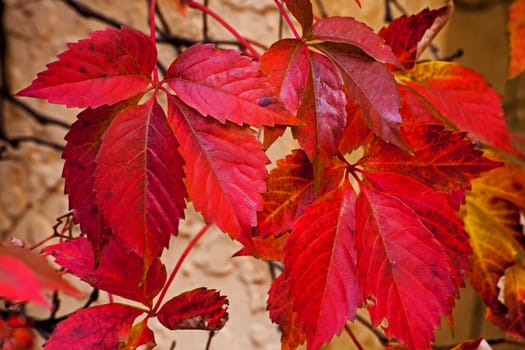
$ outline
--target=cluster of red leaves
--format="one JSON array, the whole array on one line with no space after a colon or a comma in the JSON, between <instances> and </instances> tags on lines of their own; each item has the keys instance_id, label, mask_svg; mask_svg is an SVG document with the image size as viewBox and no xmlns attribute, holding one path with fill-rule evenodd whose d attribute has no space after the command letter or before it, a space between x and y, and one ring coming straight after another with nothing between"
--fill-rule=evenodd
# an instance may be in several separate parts
<instances>
[{"instance_id":1,"label":"cluster of red leaves","mask_svg":"<svg viewBox=\"0 0 525 350\"><path fill-rule=\"evenodd\" d=\"M84 108L66 137L64 176L71 209L85 236L45 248L61 266L96 288L141 303L144 308L115 303L79 310L60 323L45 349L96 348L155 346L154 335L146 322L153 316L169 329L220 329L227 320L227 299L215 291L201 288L173 297L161 307L152 303L166 285L166 270L160 257L184 216L185 202L190 200L208 223L213 223L245 246L240 253L284 262L284 273L274 281L269 293L268 307L272 320L281 326L283 349L294 349L307 339L308 349L317 349L341 331L346 321L354 319L358 308L367 305L373 325L389 323L384 332L412 349L428 349L443 315L450 315L469 266L472 250L457 211L472 180L502 163L484 157L473 141L513 154L498 96L478 73L452 62L417 63L417 58L450 16L451 6L399 18L378 34L363 23L348 17L332 17L315 21L310 0L286 0L286 6L302 27L302 37L279 40L258 61L235 50L220 50L206 43L190 47L175 59L162 79L157 79L155 42L141 33L126 27L93 32L89 38L72 44L19 95L43 98L55 103ZM289 127L301 148L290 152L268 175L265 151ZM348 155L359 148L365 152L357 162L350 163ZM258 141L254 128L264 128L264 143ZM167 111L160 104L162 92L166 95ZM509 317L504 310L496 316ZM508 280L519 275L507 273Z\"/></svg>"}]
</instances>

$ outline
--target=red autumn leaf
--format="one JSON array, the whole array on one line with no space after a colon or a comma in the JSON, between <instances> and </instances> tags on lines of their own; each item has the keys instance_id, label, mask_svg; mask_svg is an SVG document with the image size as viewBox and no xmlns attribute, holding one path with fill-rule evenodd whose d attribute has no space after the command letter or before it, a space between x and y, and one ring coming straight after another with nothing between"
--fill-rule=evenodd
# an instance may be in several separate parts
<instances>
[{"instance_id":1,"label":"red autumn leaf","mask_svg":"<svg viewBox=\"0 0 525 350\"><path fill-rule=\"evenodd\" d=\"M250 248L253 248L251 237L252 228L257 225L257 211L262 210L262 200L261 193L266 190L265 180L267 176L266 164L268 159L262 150L262 146L256 138L253 130L247 127L239 127L231 123L221 124L209 118L203 118L199 113L185 105L177 97L169 96L168 101L170 122L180 144L180 151L185 161L186 183L190 197L196 209L202 213L206 221L215 223L219 228Z\"/></svg>"},{"instance_id":2,"label":"red autumn leaf","mask_svg":"<svg viewBox=\"0 0 525 350\"><path fill-rule=\"evenodd\" d=\"M282 332L281 337L281 350L294 350L306 341L306 335L301 325L297 323L297 314L293 308L293 300L290 295L289 286L284 274L282 274L274 280L269 291L267 306L271 320L275 323L279 325Z\"/></svg>"},{"instance_id":3,"label":"red autumn leaf","mask_svg":"<svg viewBox=\"0 0 525 350\"><path fill-rule=\"evenodd\" d=\"M163 286L166 279L166 269L158 258L153 261L144 279L144 265L141 257L125 248L114 239L103 250L98 267L94 269L94 252L87 239L82 237L46 247L44 251L54 256L57 263L92 286L116 295L137 301L151 307L153 298L157 295Z\"/></svg>"},{"instance_id":4,"label":"red autumn leaf","mask_svg":"<svg viewBox=\"0 0 525 350\"><path fill-rule=\"evenodd\" d=\"M304 124L293 128L293 133L313 164L314 168L314 178L318 181L324 167L329 165L332 157L337 153L338 144L342 136L342 132L346 122L346 97L343 90L343 82L335 67L327 57L312 51L309 56L310 64L310 72L299 109L297 113L298 119Z\"/></svg>"},{"instance_id":5,"label":"red autumn leaf","mask_svg":"<svg viewBox=\"0 0 525 350\"><path fill-rule=\"evenodd\" d=\"M427 8L415 15L409 16L404 15L395 19L394 21L380 31L379 35L383 37L387 44L391 46L392 50L402 64L405 69L409 69L413 67L417 59L448 21L453 11L453 4L451 1L448 5L436 10L430 10Z\"/></svg>"},{"instance_id":6,"label":"red autumn leaf","mask_svg":"<svg viewBox=\"0 0 525 350\"><path fill-rule=\"evenodd\" d=\"M341 74L347 91L349 95L355 102L361 106L366 120L371 130L387 142L392 143L403 149L407 148L400 134L400 126L402 119L399 112L400 102L397 84L393 77L384 65L370 59L363 55L344 48L331 45L323 45L322 49L335 63Z\"/></svg>"},{"instance_id":7,"label":"red autumn leaf","mask_svg":"<svg viewBox=\"0 0 525 350\"><path fill-rule=\"evenodd\" d=\"M376 190L387 193L400 201L414 212L418 216L422 223L432 234L434 239L438 241L447 256L454 283L457 286L463 285L464 275L468 270L470 265L469 260L472 250L468 242L468 236L464 230L462 223L455 210L449 205L447 196L436 192L431 188L418 182L412 178L407 176L393 173L363 173L366 178Z\"/></svg>"},{"instance_id":8,"label":"red autumn leaf","mask_svg":"<svg viewBox=\"0 0 525 350\"><path fill-rule=\"evenodd\" d=\"M277 161L277 167L271 171L267 181L267 189L263 195L263 208L258 214L258 220L257 233L262 236L273 235L278 235L290 230L294 221L302 212L305 206L309 204L314 199L313 180L313 168L306 155L302 150L295 150L285 158Z\"/></svg>"},{"instance_id":9,"label":"red autumn leaf","mask_svg":"<svg viewBox=\"0 0 525 350\"><path fill-rule=\"evenodd\" d=\"M40 73L30 86L21 91L16 95L21 96L44 98L53 103L64 104L69 107L98 107L105 104L111 104L128 99L142 92L150 82L150 75L156 63L157 52L155 46L147 36L142 33L126 27L119 29L110 28L105 30L92 32L89 39L85 39L68 45L68 50L59 55L59 60L48 65L47 70Z\"/></svg>"},{"instance_id":10,"label":"red autumn leaf","mask_svg":"<svg viewBox=\"0 0 525 350\"><path fill-rule=\"evenodd\" d=\"M65 161L62 175L65 179L65 191L69 196L69 208L73 210L75 220L80 223L81 231L86 234L96 253L98 261L103 248L111 236L111 230L99 210L96 202L94 189L96 164L95 159L101 144L101 138L114 117L129 105L132 101L128 101L110 107L104 106L94 109L87 109L78 115L78 119L71 127L65 138L67 143L62 155Z\"/></svg>"},{"instance_id":11,"label":"red autumn leaf","mask_svg":"<svg viewBox=\"0 0 525 350\"><path fill-rule=\"evenodd\" d=\"M159 322L167 328L173 330L184 329L218 330L222 328L228 319L228 314L227 309L229 302L225 296L221 296L219 292L202 287L189 291L183 293L172 298L162 306L157 315Z\"/></svg>"},{"instance_id":12,"label":"red autumn leaf","mask_svg":"<svg viewBox=\"0 0 525 350\"><path fill-rule=\"evenodd\" d=\"M107 129L102 138L102 144L96 159L97 164L95 185L96 197L100 210L113 230L113 234L121 239L124 245L145 259L147 269L152 260L161 254L163 248L168 246L170 236L178 232L178 222L184 215L186 191L183 182L182 159L176 150L177 141L162 109L155 99L151 98L143 105L129 107L118 114Z\"/></svg>"},{"instance_id":13,"label":"red autumn leaf","mask_svg":"<svg viewBox=\"0 0 525 350\"><path fill-rule=\"evenodd\" d=\"M119 349L120 344L125 344L130 334L133 322L133 320L145 311L128 305L114 303L102 305L94 306L76 311L67 317L64 321L60 322L44 346L45 350L87 349L98 350L110 350Z\"/></svg>"},{"instance_id":14,"label":"red autumn leaf","mask_svg":"<svg viewBox=\"0 0 525 350\"><path fill-rule=\"evenodd\" d=\"M450 298L457 293L451 275L447 257L440 244L414 211L395 196L384 192L361 185L361 191L357 199L355 216L356 220L355 236L360 285L364 294L372 304L368 309L373 325L379 325L385 317L389 325L384 330L388 337L394 337L412 349L430 349L430 343L434 338L434 328L440 326L441 316L451 312Z\"/></svg>"},{"instance_id":15,"label":"red autumn leaf","mask_svg":"<svg viewBox=\"0 0 525 350\"><path fill-rule=\"evenodd\" d=\"M284 2L291 13L295 17L302 27L303 31L303 36L309 31L312 26L314 18L313 13L312 5L310 0L284 0Z\"/></svg>"},{"instance_id":16,"label":"red autumn leaf","mask_svg":"<svg viewBox=\"0 0 525 350\"><path fill-rule=\"evenodd\" d=\"M307 80L308 74L308 69L309 49L302 41L290 39L284 39L273 44L264 54L261 59L261 69L268 77L268 82L276 88L277 94L284 103L287 109L294 114L296 113L300 103Z\"/></svg>"},{"instance_id":17,"label":"red autumn leaf","mask_svg":"<svg viewBox=\"0 0 525 350\"><path fill-rule=\"evenodd\" d=\"M10 246L0 243L0 297L9 300L26 302L27 301L35 302L50 308L53 306L43 293L44 290L53 291L63 291L78 297L83 295L79 291L62 278L59 274L47 261L44 257L35 253L29 249L15 246Z\"/></svg>"},{"instance_id":18,"label":"red autumn leaf","mask_svg":"<svg viewBox=\"0 0 525 350\"><path fill-rule=\"evenodd\" d=\"M509 132L506 127L500 96L493 90L479 73L453 62L429 62L415 65L412 70L404 73L403 83L419 98L423 100L429 110L439 121L447 126L451 124L461 131L467 131L470 138L490 146L512 153L514 149L510 142Z\"/></svg>"},{"instance_id":19,"label":"red autumn leaf","mask_svg":"<svg viewBox=\"0 0 525 350\"><path fill-rule=\"evenodd\" d=\"M514 0L514 2L510 5L508 15L509 13L508 20L507 29L509 33L510 41L510 64L508 77L511 79L515 78L525 71L525 43L523 39L525 35L525 0Z\"/></svg>"},{"instance_id":20,"label":"red autumn leaf","mask_svg":"<svg viewBox=\"0 0 525 350\"><path fill-rule=\"evenodd\" d=\"M464 134L445 130L442 126L432 125L410 124L403 129L403 135L410 148L414 150L414 155L410 155L403 151L378 139L374 140L367 145L364 156L359 163L367 171L394 172L410 176L440 192L448 193L468 187L471 179L478 176L482 173L500 165L500 163L490 160L482 156L482 152L478 150L468 141L464 139Z\"/></svg>"},{"instance_id":21,"label":"red autumn leaf","mask_svg":"<svg viewBox=\"0 0 525 350\"><path fill-rule=\"evenodd\" d=\"M347 105L347 121L342 138L339 144L338 149L341 154L349 153L363 145L366 139L371 132L365 121L362 108L356 103L350 100Z\"/></svg>"},{"instance_id":22,"label":"red autumn leaf","mask_svg":"<svg viewBox=\"0 0 525 350\"><path fill-rule=\"evenodd\" d=\"M369 27L365 24L350 17L339 17L335 16L333 17L325 18L314 24L311 35L308 39L318 40L327 42L348 44L360 49L375 60L382 63L388 63L397 66L401 65L390 47L385 42L383 38L377 34Z\"/></svg>"},{"instance_id":23,"label":"red autumn leaf","mask_svg":"<svg viewBox=\"0 0 525 350\"><path fill-rule=\"evenodd\" d=\"M342 186L322 196L306 208L302 216L294 223L292 232L285 245L285 272L293 301L293 309L297 314L297 322L304 328L309 348L316 349L341 331L346 321L355 317L356 310L362 303L361 290L357 281L356 256L354 245L354 225L355 193L350 185L345 182Z\"/></svg>"},{"instance_id":24,"label":"red autumn leaf","mask_svg":"<svg viewBox=\"0 0 525 350\"><path fill-rule=\"evenodd\" d=\"M197 44L185 50L173 63L168 70L165 80L183 102L196 110L204 116L210 116L222 122L227 120L239 125L246 124L258 127L263 126L286 125L296 123L295 119L286 109L275 93L274 88L267 82L267 78L260 72L260 64L249 57L241 55L239 51L233 50L220 50L209 44Z\"/></svg>"},{"instance_id":25,"label":"red autumn leaf","mask_svg":"<svg viewBox=\"0 0 525 350\"><path fill-rule=\"evenodd\" d=\"M263 259L273 261L282 261L284 254L284 245L290 233L285 233L283 234L277 235L257 236L253 238L254 251L251 251L244 247L234 254L234 256L255 256L260 259Z\"/></svg>"}]
</instances>

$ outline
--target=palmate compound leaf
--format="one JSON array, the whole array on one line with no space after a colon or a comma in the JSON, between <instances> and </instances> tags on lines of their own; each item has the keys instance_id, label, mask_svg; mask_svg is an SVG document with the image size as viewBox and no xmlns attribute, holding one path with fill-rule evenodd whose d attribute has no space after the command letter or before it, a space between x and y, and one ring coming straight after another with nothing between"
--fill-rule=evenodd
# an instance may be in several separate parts
<instances>
[{"instance_id":1,"label":"palmate compound leaf","mask_svg":"<svg viewBox=\"0 0 525 350\"><path fill-rule=\"evenodd\" d=\"M230 123L222 124L210 118L206 118L174 96L168 95L168 109L169 121L180 144L180 151L185 162L186 183L190 197L196 209L202 213L206 221L214 223L221 229L253 251L252 230L257 224L257 211L262 209L262 194L266 189L265 180L268 174L265 166L269 161L262 149L260 142L256 139L254 131L247 127L240 127Z\"/></svg>"},{"instance_id":2,"label":"palmate compound leaf","mask_svg":"<svg viewBox=\"0 0 525 350\"><path fill-rule=\"evenodd\" d=\"M368 308L373 325L379 325L385 317L389 325L384 330L388 337L394 337L412 349L431 349L430 343L434 338L434 329L440 325L441 316L450 313L452 309L450 299L458 293L452 277L448 258L440 243L433 237L433 233L424 224L417 213L395 195L361 184L361 190L356 202L356 216L355 237L360 286L363 290L363 294L371 304Z\"/></svg>"},{"instance_id":3,"label":"palmate compound leaf","mask_svg":"<svg viewBox=\"0 0 525 350\"><path fill-rule=\"evenodd\" d=\"M293 350L300 346L306 339L306 335L302 326L297 323L297 314L293 308L293 300L290 295L289 285L283 273L273 281L269 293L267 307L272 322L278 324L281 330L281 350Z\"/></svg>"},{"instance_id":4,"label":"palmate compound leaf","mask_svg":"<svg viewBox=\"0 0 525 350\"><path fill-rule=\"evenodd\" d=\"M195 329L216 331L222 328L228 320L228 314L227 309L229 302L225 296L221 296L219 292L201 287L178 295L170 299L162 306L157 315L159 322L167 328L172 330L181 329Z\"/></svg>"},{"instance_id":5,"label":"palmate compound leaf","mask_svg":"<svg viewBox=\"0 0 525 350\"><path fill-rule=\"evenodd\" d=\"M142 33L126 27L119 29L110 28L105 30L92 32L89 39L85 39L68 45L68 50L59 55L59 60L48 65L47 70L40 73L30 86L21 91L16 95L43 98L53 103L64 104L69 107L98 107L106 104L110 105L130 98L142 92L151 81L150 76L156 62L157 54L155 46L149 38Z\"/></svg>"},{"instance_id":6,"label":"palmate compound leaf","mask_svg":"<svg viewBox=\"0 0 525 350\"><path fill-rule=\"evenodd\" d=\"M15 246L10 246L0 243L0 297L7 300L27 302L27 301L34 302L47 307L52 308L52 304L44 295L44 290L53 291L63 291L78 297L83 294L61 277L57 270L53 268L43 256L37 254L29 249Z\"/></svg>"},{"instance_id":7,"label":"palmate compound leaf","mask_svg":"<svg viewBox=\"0 0 525 350\"><path fill-rule=\"evenodd\" d=\"M249 57L241 55L239 51L233 50L220 50L209 44L197 44L187 49L181 54L177 58L168 69L165 80L183 102L196 110L204 116L210 116L222 122L230 121L239 125L248 124L256 127L280 125L297 124L296 120L276 95L273 87L267 82L267 78L260 72L260 64Z\"/></svg>"},{"instance_id":8,"label":"palmate compound leaf","mask_svg":"<svg viewBox=\"0 0 525 350\"><path fill-rule=\"evenodd\" d=\"M401 105L399 97L398 86L392 75L383 64L373 60L354 49L340 45L332 45L323 44L318 47L330 58L339 71L343 79L347 93L361 108L366 121L372 131L384 140L406 150L407 148L400 134L400 126L402 119L399 110Z\"/></svg>"},{"instance_id":9,"label":"palmate compound leaf","mask_svg":"<svg viewBox=\"0 0 525 350\"><path fill-rule=\"evenodd\" d=\"M412 70L398 74L397 77L409 90L413 94L427 105L428 114L433 116L436 121L447 126L452 126L458 130L467 132L471 139L510 153L515 153L514 149L510 142L509 133L506 127L500 96L494 91L480 74L468 68L452 62L428 62L415 65Z\"/></svg>"},{"instance_id":10,"label":"palmate compound leaf","mask_svg":"<svg viewBox=\"0 0 525 350\"><path fill-rule=\"evenodd\" d=\"M419 124L406 124L402 129L404 138L410 148L414 151L414 155L410 155L396 147L392 146L377 138L368 143L363 157L358 163L367 171L393 172L410 176L440 192L446 193L467 188L473 178L502 164L483 157L482 152L475 148L473 144L464 138L464 134L445 130L443 126Z\"/></svg>"},{"instance_id":11,"label":"palmate compound leaf","mask_svg":"<svg viewBox=\"0 0 525 350\"><path fill-rule=\"evenodd\" d=\"M89 108L80 113L77 120L71 127L65 138L67 143L62 155L65 160L62 175L65 179L65 191L69 197L69 208L73 210L75 221L79 222L82 232L86 234L95 251L96 257L95 261L98 262L103 248L111 237L111 229L107 224L97 205L94 190L96 165L95 160L102 142L101 138L115 116L124 109L135 103L137 99L133 99L110 106L104 106L93 109Z\"/></svg>"},{"instance_id":12,"label":"palmate compound leaf","mask_svg":"<svg viewBox=\"0 0 525 350\"><path fill-rule=\"evenodd\" d=\"M441 7L440 9L433 10L425 9L415 15L409 16L404 15L393 20L394 21L380 31L379 35L384 38L405 69L409 69L413 67L417 59L425 49L429 46L431 42L448 21L452 14L453 10L453 2L449 2L448 6Z\"/></svg>"},{"instance_id":13,"label":"palmate compound leaf","mask_svg":"<svg viewBox=\"0 0 525 350\"><path fill-rule=\"evenodd\" d=\"M509 73L508 75L510 79L515 78L525 71L525 42L523 38L525 34L525 0L514 0L514 1L509 8L509 15L507 29L509 33L510 43L510 60Z\"/></svg>"},{"instance_id":14,"label":"palmate compound leaf","mask_svg":"<svg viewBox=\"0 0 525 350\"><path fill-rule=\"evenodd\" d=\"M166 280L166 269L158 258L154 259L144 277L144 264L142 258L135 253L122 246L118 240L114 239L105 247L96 270L94 266L94 251L85 237L75 239L46 247L44 251L55 257L55 261L69 272L85 281L94 287L119 296L137 301L151 307L153 298L159 293Z\"/></svg>"},{"instance_id":15,"label":"palmate compound leaf","mask_svg":"<svg viewBox=\"0 0 525 350\"><path fill-rule=\"evenodd\" d=\"M472 190L467 193L466 203L462 209L465 228L469 235L474 254L472 256L472 269L469 275L470 282L478 292L489 309L488 316L495 324L508 333L523 337L525 334L524 311L522 306L525 300L525 296L522 291L524 287L522 276L525 269L521 256L525 255L525 242L523 238L523 228L520 217L525 210L525 172L522 167L507 163L502 167L491 171L472 182ZM506 275L510 274L509 280Z\"/></svg>"},{"instance_id":16,"label":"palmate compound leaf","mask_svg":"<svg viewBox=\"0 0 525 350\"><path fill-rule=\"evenodd\" d=\"M154 259L161 254L163 248L167 247L171 235L178 232L178 221L184 214L186 192L183 181L182 159L177 150L177 141L162 109L153 96L145 104L128 107L115 117L102 137L102 143L96 158L95 187L97 204L113 231L113 235L117 236L125 246L144 258L146 270Z\"/></svg>"},{"instance_id":17,"label":"palmate compound leaf","mask_svg":"<svg viewBox=\"0 0 525 350\"><path fill-rule=\"evenodd\" d=\"M293 302L293 309L297 314L297 321L303 328L307 338L308 349L317 349L341 331L346 321L355 317L356 310L362 303L361 290L357 281L356 254L354 243L354 225L355 193L350 185L345 181L339 187L320 197L305 209L304 213L294 223L292 232L285 245L285 272Z\"/></svg>"},{"instance_id":18,"label":"palmate compound leaf","mask_svg":"<svg viewBox=\"0 0 525 350\"><path fill-rule=\"evenodd\" d=\"M126 344L131 332L133 320L146 311L131 306L117 303L111 303L102 305L92 306L88 308L78 310L67 317L64 321L60 322L44 346L44 350L60 350L81 349L104 350L112 350L119 349L120 345Z\"/></svg>"}]
</instances>

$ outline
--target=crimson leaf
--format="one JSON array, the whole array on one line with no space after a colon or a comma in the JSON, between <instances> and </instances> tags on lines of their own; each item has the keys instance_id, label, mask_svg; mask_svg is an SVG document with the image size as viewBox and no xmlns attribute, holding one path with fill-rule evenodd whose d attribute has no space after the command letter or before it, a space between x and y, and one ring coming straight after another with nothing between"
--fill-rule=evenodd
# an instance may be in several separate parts
<instances>
[{"instance_id":1,"label":"crimson leaf","mask_svg":"<svg viewBox=\"0 0 525 350\"><path fill-rule=\"evenodd\" d=\"M147 269L152 260L161 254L163 248L168 246L170 235L178 232L178 221L184 214L186 192L183 182L182 159L176 151L177 141L162 109L155 99L151 98L144 104L127 108L116 116L104 134L101 147L96 159L97 164L95 185L96 197L99 207L113 230L113 234L120 238L126 246L145 259Z\"/></svg>"},{"instance_id":2,"label":"crimson leaf","mask_svg":"<svg viewBox=\"0 0 525 350\"><path fill-rule=\"evenodd\" d=\"M265 180L267 176L265 165L269 161L262 150L262 146L251 129L247 127L239 127L231 123L221 124L208 118L204 118L196 111L188 107L179 98L169 95L168 100L170 122L180 144L181 153L185 161L186 181L190 197L196 209L200 211L208 222L213 222L222 230L249 247L253 246L251 238L252 229L257 223L257 213L262 207L262 200L261 193L266 190Z\"/></svg>"},{"instance_id":3,"label":"crimson leaf","mask_svg":"<svg viewBox=\"0 0 525 350\"><path fill-rule=\"evenodd\" d=\"M92 286L110 293L140 302L151 307L152 299L158 294L166 279L166 269L158 258L153 261L144 279L144 266L141 257L119 244L114 238L103 251L98 267L94 271L94 253L86 238L81 237L76 239L46 247L44 251L54 256L57 263Z\"/></svg>"},{"instance_id":4,"label":"crimson leaf","mask_svg":"<svg viewBox=\"0 0 525 350\"><path fill-rule=\"evenodd\" d=\"M210 44L197 44L187 49L179 55L169 68L165 80L181 100L204 116L208 115L222 122L226 120L233 122L239 125L246 124L258 127L265 125L270 126L277 124L285 125L296 122L292 115L286 109L275 93L273 87L267 83L266 78L260 71L260 64L249 57L241 55L239 51L233 50L219 50Z\"/></svg>"},{"instance_id":5,"label":"crimson leaf","mask_svg":"<svg viewBox=\"0 0 525 350\"><path fill-rule=\"evenodd\" d=\"M115 303L102 305L94 306L76 311L67 317L64 321L60 322L50 338L46 343L44 347L45 350L80 349L105 350L111 350L118 349L121 343L125 344L129 336L134 319L145 311L131 306Z\"/></svg>"},{"instance_id":6,"label":"crimson leaf","mask_svg":"<svg viewBox=\"0 0 525 350\"><path fill-rule=\"evenodd\" d=\"M222 328L228 319L227 307L229 303L226 297L221 295L215 290L210 290L202 287L189 291L183 293L172 298L164 304L157 314L159 322L167 328L172 330L179 329L189 329L218 330Z\"/></svg>"},{"instance_id":7,"label":"crimson leaf","mask_svg":"<svg viewBox=\"0 0 525 350\"><path fill-rule=\"evenodd\" d=\"M111 104L128 99L142 92L150 82L150 76L156 62L157 52L155 46L149 38L142 33L126 27L119 29L110 28L100 31L91 32L89 39L85 39L68 45L68 50L59 55L59 60L48 65L47 70L40 73L30 86L19 92L17 96L26 96L44 98L53 103L65 104L69 107L97 107L107 104Z\"/></svg>"},{"instance_id":8,"label":"crimson leaf","mask_svg":"<svg viewBox=\"0 0 525 350\"><path fill-rule=\"evenodd\" d=\"M285 271L288 281L295 311L297 315L297 321L305 330L309 348L316 349L342 330L346 321L355 317L357 307L362 303L361 290L357 281L356 256L354 245L354 223L355 193L349 184L345 182L342 186L322 196L306 208L302 216L294 223L292 232L285 245ZM304 288L306 282L309 288Z\"/></svg>"},{"instance_id":9,"label":"crimson leaf","mask_svg":"<svg viewBox=\"0 0 525 350\"><path fill-rule=\"evenodd\" d=\"M362 185L356 204L356 218L355 237L359 270L359 280L364 294L372 304L368 309L373 324L377 325L386 317L389 326L384 329L387 336L396 338L413 349L430 349L430 343L434 337L434 328L440 324L441 316L451 312L450 298L456 294L456 288L452 280L447 257L439 243L413 210L393 195Z\"/></svg>"}]
</instances>

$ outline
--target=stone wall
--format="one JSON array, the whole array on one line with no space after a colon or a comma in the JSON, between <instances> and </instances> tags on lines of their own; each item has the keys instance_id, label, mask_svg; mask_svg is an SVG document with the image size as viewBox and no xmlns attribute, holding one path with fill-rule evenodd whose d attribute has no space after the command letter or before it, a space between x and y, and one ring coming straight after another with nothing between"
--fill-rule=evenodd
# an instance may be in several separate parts
<instances>
[{"instance_id":1,"label":"stone wall","mask_svg":"<svg viewBox=\"0 0 525 350\"><path fill-rule=\"evenodd\" d=\"M176 293L196 287L205 286L218 289L230 298L230 319L225 328L214 337L211 349L279 349L279 333L275 325L271 324L265 309L266 295L271 279L267 264L252 258L229 258L240 246L215 229L205 237L191 254L172 287L172 292ZM68 211L61 175L62 162L60 152L49 147L23 142L16 148L9 148L0 164L0 238L5 239L12 236L22 238L31 244L48 235L57 217ZM45 65L55 59L57 54L65 49L65 44L86 37L88 32L107 27L97 20L82 17L59 0L4 0L5 12L3 19L7 34L7 65L10 91L15 92L28 85ZM272 0L210 0L210 6L232 23L244 35L266 45L277 39L278 15ZM10 102L6 102L3 111L8 134L12 137L31 135L63 146L66 129L53 123L42 124ZM92 0L83 2L108 16L135 28L148 32L146 1ZM324 1L328 13L332 15L351 15L362 19L377 29L383 25L383 1L362 0L363 9L359 10L352 0ZM159 0L173 33L197 39L201 37L201 13L189 9L185 18L181 17L174 9L172 0ZM160 349L168 349L172 340L176 340L176 349L204 349L208 333L188 331L173 332L161 330L155 336ZM190 212L187 219L182 225L180 236L171 242L171 250L165 253L169 264L173 264L190 239L203 225L202 218ZM52 105L40 100L24 99L31 107L64 123L72 123L78 111ZM377 340L367 331L358 325L352 325L367 349L378 348ZM441 0L405 1L410 12L416 11L425 6L437 7L446 2ZM437 39L446 53L464 44L456 43L456 35L447 36L446 31ZM222 27L210 20L209 34L212 39L232 39ZM346 334L327 349L353 349L353 344ZM176 53L173 48L165 46L161 51L161 60L167 65ZM274 159L280 156L289 143L285 141L270 154ZM457 28L457 22L453 22L453 33L466 32ZM443 44L447 39L453 44L447 46ZM470 308L469 299L465 303Z\"/></svg>"}]
</instances>

